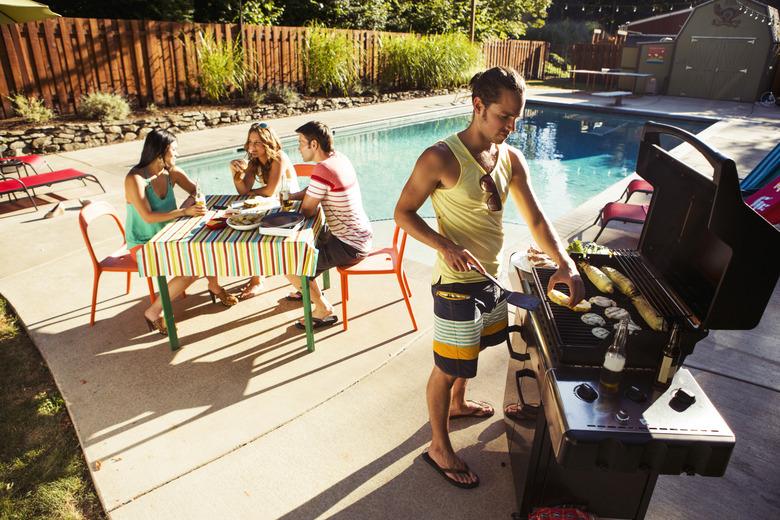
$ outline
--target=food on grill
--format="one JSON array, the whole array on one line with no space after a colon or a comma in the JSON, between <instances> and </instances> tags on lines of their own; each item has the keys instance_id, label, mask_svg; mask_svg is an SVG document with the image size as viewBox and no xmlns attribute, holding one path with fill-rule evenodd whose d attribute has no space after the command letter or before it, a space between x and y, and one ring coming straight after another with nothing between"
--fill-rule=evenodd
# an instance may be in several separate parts
<instances>
[{"instance_id":1,"label":"food on grill","mask_svg":"<svg viewBox=\"0 0 780 520\"><path fill-rule=\"evenodd\" d=\"M667 326L665 319L658 312L643 296L639 295L632 298L632 302L641 316L652 329L658 331L662 331L666 330Z\"/></svg>"},{"instance_id":2,"label":"food on grill","mask_svg":"<svg viewBox=\"0 0 780 520\"><path fill-rule=\"evenodd\" d=\"M632 333L637 331L642 330L640 326L633 322L633 321L629 320L628 323L628 329L629 333ZM620 323L618 320L613 326L614 330L615 328L616 330Z\"/></svg>"},{"instance_id":3,"label":"food on grill","mask_svg":"<svg viewBox=\"0 0 780 520\"><path fill-rule=\"evenodd\" d=\"M528 250L526 255L530 263L535 267L557 269L557 264L545 253L531 246Z\"/></svg>"},{"instance_id":4,"label":"food on grill","mask_svg":"<svg viewBox=\"0 0 780 520\"><path fill-rule=\"evenodd\" d=\"M570 309L576 312L587 312L591 310L591 304L587 300L583 300L573 307L570 306L570 297L555 289L552 289L546 294L552 302Z\"/></svg>"},{"instance_id":5,"label":"food on grill","mask_svg":"<svg viewBox=\"0 0 780 520\"><path fill-rule=\"evenodd\" d=\"M604 254L611 255L612 251L608 247L591 242L583 242L578 239L574 239L567 247L567 252L572 253L578 253L586 256L592 254Z\"/></svg>"},{"instance_id":6,"label":"food on grill","mask_svg":"<svg viewBox=\"0 0 780 520\"><path fill-rule=\"evenodd\" d=\"M601 327L606 323L603 317L597 314L593 313L587 313L580 317L584 324L593 326L597 326Z\"/></svg>"},{"instance_id":7,"label":"food on grill","mask_svg":"<svg viewBox=\"0 0 780 520\"><path fill-rule=\"evenodd\" d=\"M593 335L600 339L604 339L610 335L610 331L604 328L600 327L596 327L591 330Z\"/></svg>"},{"instance_id":8,"label":"food on grill","mask_svg":"<svg viewBox=\"0 0 780 520\"><path fill-rule=\"evenodd\" d=\"M635 286L630 280L617 270L610 267L604 266L602 270L624 295L631 297L635 296L639 294Z\"/></svg>"},{"instance_id":9,"label":"food on grill","mask_svg":"<svg viewBox=\"0 0 780 520\"><path fill-rule=\"evenodd\" d=\"M596 305L600 307L614 307L618 304L613 300L603 296L594 296L589 299L590 304Z\"/></svg>"},{"instance_id":10,"label":"food on grill","mask_svg":"<svg viewBox=\"0 0 780 520\"><path fill-rule=\"evenodd\" d=\"M614 287L612 281L607 276L607 275L598 268L593 266L586 262L582 261L578 265L583 272L599 291L610 294L614 292Z\"/></svg>"},{"instance_id":11,"label":"food on grill","mask_svg":"<svg viewBox=\"0 0 780 520\"><path fill-rule=\"evenodd\" d=\"M605 309L604 313L607 318L619 321L625 318L631 318L627 310L623 308L617 307L609 307Z\"/></svg>"}]
</instances>

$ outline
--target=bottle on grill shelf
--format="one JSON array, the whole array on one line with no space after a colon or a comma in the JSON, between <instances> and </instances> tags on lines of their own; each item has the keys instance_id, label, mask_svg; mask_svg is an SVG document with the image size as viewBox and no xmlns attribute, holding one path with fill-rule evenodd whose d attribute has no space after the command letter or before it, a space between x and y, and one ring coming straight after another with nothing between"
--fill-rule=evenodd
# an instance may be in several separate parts
<instances>
[{"instance_id":1,"label":"bottle on grill shelf","mask_svg":"<svg viewBox=\"0 0 780 520\"><path fill-rule=\"evenodd\" d=\"M663 350L654 378L654 387L660 390L666 390L671 384L674 376L679 366L680 352L680 334L679 325L675 323L672 328L669 340Z\"/></svg>"},{"instance_id":2,"label":"bottle on grill shelf","mask_svg":"<svg viewBox=\"0 0 780 520\"><path fill-rule=\"evenodd\" d=\"M625 344L628 333L628 326L629 322L628 318L621 319L615 332L613 341L606 352L600 375L600 386L607 392L617 392L623 370L625 366L626 358Z\"/></svg>"}]
</instances>

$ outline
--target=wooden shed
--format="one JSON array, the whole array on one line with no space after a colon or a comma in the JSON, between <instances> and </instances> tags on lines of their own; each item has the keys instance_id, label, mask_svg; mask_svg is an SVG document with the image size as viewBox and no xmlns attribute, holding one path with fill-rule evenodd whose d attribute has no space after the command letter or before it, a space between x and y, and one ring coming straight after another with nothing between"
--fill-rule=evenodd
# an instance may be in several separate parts
<instances>
[{"instance_id":1,"label":"wooden shed","mask_svg":"<svg viewBox=\"0 0 780 520\"><path fill-rule=\"evenodd\" d=\"M667 95L750 102L757 100L762 93L770 89L779 47L779 30L778 11L774 8L752 0L714 0L696 6L675 40L667 91Z\"/></svg>"}]
</instances>

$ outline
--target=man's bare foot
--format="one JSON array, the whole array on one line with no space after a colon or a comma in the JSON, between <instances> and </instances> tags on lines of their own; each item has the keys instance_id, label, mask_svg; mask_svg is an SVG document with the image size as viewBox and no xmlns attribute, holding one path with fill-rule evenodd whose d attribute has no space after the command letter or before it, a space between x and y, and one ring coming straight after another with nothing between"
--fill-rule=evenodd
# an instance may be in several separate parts
<instances>
[{"instance_id":1,"label":"man's bare foot","mask_svg":"<svg viewBox=\"0 0 780 520\"><path fill-rule=\"evenodd\" d=\"M489 403L471 400L467 400L461 403L451 403L449 411L449 418L454 419L466 417L485 418L493 416L495 412L494 408Z\"/></svg>"},{"instance_id":2,"label":"man's bare foot","mask_svg":"<svg viewBox=\"0 0 780 520\"><path fill-rule=\"evenodd\" d=\"M453 484L461 487L466 486L476 486L479 482L478 476L472 471L468 467L465 463L452 452L446 452L430 448L426 454L437 467L436 469L448 480ZM449 469L455 471L447 471Z\"/></svg>"}]
</instances>

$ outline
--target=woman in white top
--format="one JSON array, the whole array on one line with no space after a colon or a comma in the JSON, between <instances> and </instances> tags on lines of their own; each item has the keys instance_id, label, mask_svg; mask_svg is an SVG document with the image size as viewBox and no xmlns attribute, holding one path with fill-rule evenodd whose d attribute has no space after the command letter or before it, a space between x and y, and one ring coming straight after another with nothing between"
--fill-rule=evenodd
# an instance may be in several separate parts
<instances>
[{"instance_id":1,"label":"woman in white top","mask_svg":"<svg viewBox=\"0 0 780 520\"><path fill-rule=\"evenodd\" d=\"M293 193L299 191L296 173L291 160L283 150L280 140L272 129L265 123L253 123L249 130L245 144L247 155L246 159L237 159L230 162L230 169L237 192L241 195L272 197L277 196L282 186L282 177L285 177L289 191ZM256 296L262 289L263 282L260 276L253 276L243 288L239 297L243 300ZM257 180L259 187L254 187Z\"/></svg>"}]
</instances>

